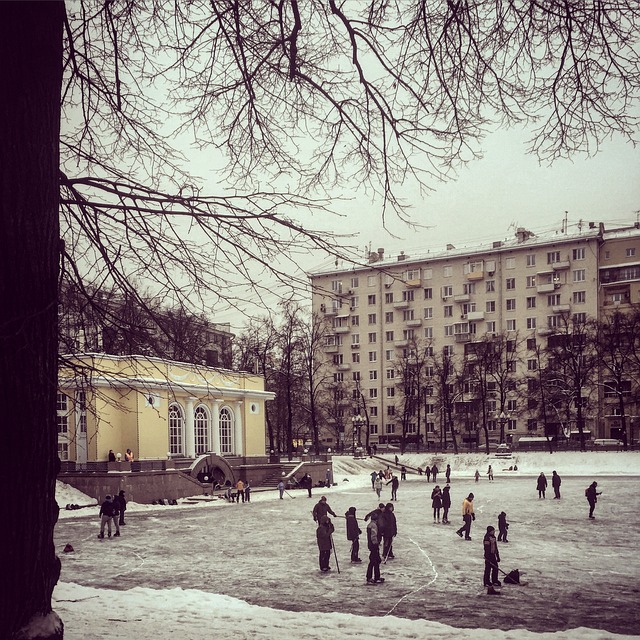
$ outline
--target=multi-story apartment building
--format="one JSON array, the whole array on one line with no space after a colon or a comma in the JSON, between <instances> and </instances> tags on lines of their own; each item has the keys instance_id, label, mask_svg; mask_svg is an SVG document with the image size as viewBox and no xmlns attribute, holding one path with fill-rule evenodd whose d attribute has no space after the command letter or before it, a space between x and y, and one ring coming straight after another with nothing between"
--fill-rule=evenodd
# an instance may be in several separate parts
<instances>
[{"instance_id":1,"label":"multi-story apartment building","mask_svg":"<svg viewBox=\"0 0 640 640\"><path fill-rule=\"evenodd\" d=\"M520 227L512 239L473 248L457 249L452 245L441 251L427 251L421 255L386 256L382 248L368 254L366 264L333 263L310 274L313 291L312 307L315 314L326 319L327 335L323 357L336 385L344 385L339 397L343 408L327 419L331 423L340 423L324 441L331 446L350 445L366 439L357 432L365 421L369 444L398 441L400 411L405 411L405 435L417 432L426 435L426 443L442 440L442 408L427 399L407 426L405 409L398 403L400 370L416 349L431 355L443 354L461 358L472 353L474 343L500 336L518 353L512 364L522 381L535 372L540 362L537 354L568 322L600 318L613 307L630 307L640 300L640 245L640 225L608 230L602 224L588 223L574 233L566 232L539 236ZM490 387L482 417L492 441L542 434L533 412L527 412L526 392L515 388L496 401ZM616 437L616 416L608 414L601 399L590 404L583 427L593 437ZM460 442L483 442L478 416L460 427ZM426 361L426 386L431 372Z\"/></svg>"}]
</instances>

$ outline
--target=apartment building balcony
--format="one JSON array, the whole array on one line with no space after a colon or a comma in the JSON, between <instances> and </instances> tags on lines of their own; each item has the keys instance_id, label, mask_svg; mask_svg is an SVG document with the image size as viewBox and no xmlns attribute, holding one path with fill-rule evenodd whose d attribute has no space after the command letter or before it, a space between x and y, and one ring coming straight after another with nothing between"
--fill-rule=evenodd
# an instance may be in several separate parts
<instances>
[{"instance_id":1,"label":"apartment building balcony","mask_svg":"<svg viewBox=\"0 0 640 640\"><path fill-rule=\"evenodd\" d=\"M466 279L469 281L476 281L483 280L484 278L484 271L474 271L466 274Z\"/></svg>"},{"instance_id":2,"label":"apartment building balcony","mask_svg":"<svg viewBox=\"0 0 640 640\"><path fill-rule=\"evenodd\" d=\"M454 335L455 342L458 343L466 343L471 341L472 334L468 333L459 333Z\"/></svg>"},{"instance_id":3,"label":"apartment building balcony","mask_svg":"<svg viewBox=\"0 0 640 640\"><path fill-rule=\"evenodd\" d=\"M553 334L554 333L554 329L547 327L542 327L537 329L537 334L540 336L548 336Z\"/></svg>"},{"instance_id":4,"label":"apartment building balcony","mask_svg":"<svg viewBox=\"0 0 640 640\"><path fill-rule=\"evenodd\" d=\"M421 287L423 281L419 278L415 279L413 279L404 281L405 286L409 288L417 288Z\"/></svg>"},{"instance_id":5,"label":"apartment building balcony","mask_svg":"<svg viewBox=\"0 0 640 640\"><path fill-rule=\"evenodd\" d=\"M406 347L409 345L409 340L405 339L401 340L395 340L393 345L397 348L401 348Z\"/></svg>"},{"instance_id":6,"label":"apartment building balcony","mask_svg":"<svg viewBox=\"0 0 640 640\"><path fill-rule=\"evenodd\" d=\"M401 300L401 301L394 302L393 305L394 309L400 309L398 310L407 309L409 306L409 301L405 300Z\"/></svg>"},{"instance_id":7,"label":"apartment building balcony","mask_svg":"<svg viewBox=\"0 0 640 640\"><path fill-rule=\"evenodd\" d=\"M556 305L551 307L551 309L552 313L557 314L562 313L566 313L570 312L571 308L571 304L559 304L561 305Z\"/></svg>"},{"instance_id":8,"label":"apartment building balcony","mask_svg":"<svg viewBox=\"0 0 640 640\"><path fill-rule=\"evenodd\" d=\"M360 344L358 343L355 343L351 344L351 349L360 349Z\"/></svg>"},{"instance_id":9,"label":"apartment building balcony","mask_svg":"<svg viewBox=\"0 0 640 640\"><path fill-rule=\"evenodd\" d=\"M475 311L471 312L467 312L467 320L470 321L479 321L484 320L485 316L485 312L483 311Z\"/></svg>"},{"instance_id":10,"label":"apartment building balcony","mask_svg":"<svg viewBox=\"0 0 640 640\"><path fill-rule=\"evenodd\" d=\"M422 319L418 318L419 319L415 319L407 320L405 323L407 327L420 327L422 324Z\"/></svg>"},{"instance_id":11,"label":"apartment building balcony","mask_svg":"<svg viewBox=\"0 0 640 640\"><path fill-rule=\"evenodd\" d=\"M554 292L556 288L556 283L551 283L541 284L537 286L537 293L541 294L545 294Z\"/></svg>"},{"instance_id":12,"label":"apartment building balcony","mask_svg":"<svg viewBox=\"0 0 640 640\"><path fill-rule=\"evenodd\" d=\"M351 331L351 327L347 326L344 326L340 327L336 327L333 329L334 333L339 334L346 334L350 332Z\"/></svg>"},{"instance_id":13,"label":"apartment building balcony","mask_svg":"<svg viewBox=\"0 0 640 640\"><path fill-rule=\"evenodd\" d=\"M351 364L347 363L345 363L337 365L337 371L347 371L351 370Z\"/></svg>"},{"instance_id":14,"label":"apartment building balcony","mask_svg":"<svg viewBox=\"0 0 640 640\"><path fill-rule=\"evenodd\" d=\"M549 266L555 271L566 270L570 268L570 261L567 259L558 262L554 262Z\"/></svg>"},{"instance_id":15,"label":"apartment building balcony","mask_svg":"<svg viewBox=\"0 0 640 640\"><path fill-rule=\"evenodd\" d=\"M326 353L337 353L339 350L339 346L334 344L335 345L326 345L324 349Z\"/></svg>"},{"instance_id":16,"label":"apartment building balcony","mask_svg":"<svg viewBox=\"0 0 640 640\"><path fill-rule=\"evenodd\" d=\"M455 294L453 297L454 302L459 303L465 303L469 302L471 298L469 294Z\"/></svg>"},{"instance_id":17,"label":"apartment building balcony","mask_svg":"<svg viewBox=\"0 0 640 640\"><path fill-rule=\"evenodd\" d=\"M329 307L325 307L323 310L321 306L321 309L325 315L325 316L330 317L336 316L338 314L339 310L338 308Z\"/></svg>"}]
</instances>

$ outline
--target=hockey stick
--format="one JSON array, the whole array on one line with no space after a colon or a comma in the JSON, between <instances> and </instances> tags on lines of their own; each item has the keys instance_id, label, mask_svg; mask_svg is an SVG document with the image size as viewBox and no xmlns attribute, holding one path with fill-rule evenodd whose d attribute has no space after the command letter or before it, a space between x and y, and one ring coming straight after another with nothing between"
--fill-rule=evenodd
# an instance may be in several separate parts
<instances>
[{"instance_id":1,"label":"hockey stick","mask_svg":"<svg viewBox=\"0 0 640 640\"><path fill-rule=\"evenodd\" d=\"M339 574L340 574L340 570L338 560L337 554L333 539L331 534L330 538L331 540L332 549L333 548L336 565L336 566L338 573Z\"/></svg>"},{"instance_id":2,"label":"hockey stick","mask_svg":"<svg viewBox=\"0 0 640 640\"><path fill-rule=\"evenodd\" d=\"M288 491L284 490L284 494L285 492L290 498L295 499L295 496L291 495Z\"/></svg>"}]
</instances>

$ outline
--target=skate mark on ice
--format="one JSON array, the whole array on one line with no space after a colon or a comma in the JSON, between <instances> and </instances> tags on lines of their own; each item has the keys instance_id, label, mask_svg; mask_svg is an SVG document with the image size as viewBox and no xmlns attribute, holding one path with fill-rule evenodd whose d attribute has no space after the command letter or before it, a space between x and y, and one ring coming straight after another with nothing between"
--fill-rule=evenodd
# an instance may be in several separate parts
<instances>
[{"instance_id":1,"label":"skate mark on ice","mask_svg":"<svg viewBox=\"0 0 640 640\"><path fill-rule=\"evenodd\" d=\"M385 616L390 615L402 601L420 591L432 585L438 579L438 572L431 559L424 549L413 539L409 537L409 541L416 546L428 562L432 572L433 572L433 576L430 581L405 594L395 603L392 608L383 615Z\"/></svg>"}]
</instances>

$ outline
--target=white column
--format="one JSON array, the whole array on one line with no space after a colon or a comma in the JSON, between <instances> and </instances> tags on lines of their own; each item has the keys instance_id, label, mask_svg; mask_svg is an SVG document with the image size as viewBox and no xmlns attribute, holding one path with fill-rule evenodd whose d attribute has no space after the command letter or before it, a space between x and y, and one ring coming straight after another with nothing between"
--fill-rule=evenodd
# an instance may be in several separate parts
<instances>
[{"instance_id":1,"label":"white column","mask_svg":"<svg viewBox=\"0 0 640 640\"><path fill-rule=\"evenodd\" d=\"M221 454L220 433L219 416L220 406L218 401L213 401L212 405L211 436L210 442L212 443L211 447L213 452L217 453L219 455Z\"/></svg>"},{"instance_id":2,"label":"white column","mask_svg":"<svg viewBox=\"0 0 640 640\"><path fill-rule=\"evenodd\" d=\"M235 406L234 419L235 426L234 435L234 451L236 455L244 455L243 431L242 412L242 402L238 401Z\"/></svg>"},{"instance_id":3,"label":"white column","mask_svg":"<svg viewBox=\"0 0 640 640\"><path fill-rule=\"evenodd\" d=\"M194 397L189 397L186 401L185 432L185 453L187 457L195 457L195 436L194 413Z\"/></svg>"}]
</instances>

